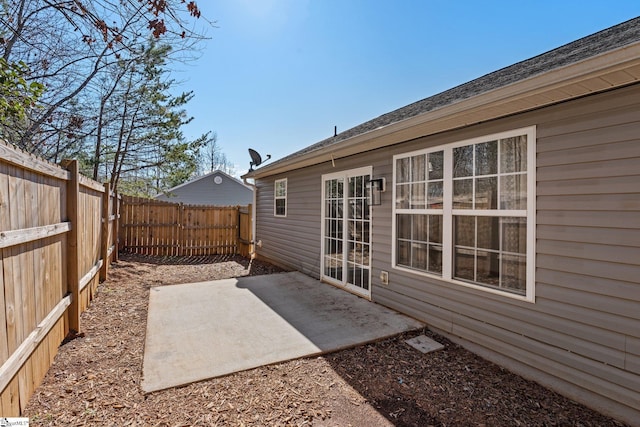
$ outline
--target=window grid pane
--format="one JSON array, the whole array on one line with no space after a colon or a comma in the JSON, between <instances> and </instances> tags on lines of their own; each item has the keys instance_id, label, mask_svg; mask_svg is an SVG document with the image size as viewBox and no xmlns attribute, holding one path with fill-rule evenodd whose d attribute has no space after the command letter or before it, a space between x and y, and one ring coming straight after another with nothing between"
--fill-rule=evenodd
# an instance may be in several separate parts
<instances>
[{"instance_id":1,"label":"window grid pane","mask_svg":"<svg viewBox=\"0 0 640 427\"><path fill-rule=\"evenodd\" d=\"M453 274L454 278L523 295L526 291L526 218L469 216L454 216L454 263Z\"/></svg>"},{"instance_id":2,"label":"window grid pane","mask_svg":"<svg viewBox=\"0 0 640 427\"><path fill-rule=\"evenodd\" d=\"M409 214L402 214L397 215L396 250L396 264L418 270L441 274L442 270L442 215Z\"/></svg>"},{"instance_id":3,"label":"window grid pane","mask_svg":"<svg viewBox=\"0 0 640 427\"><path fill-rule=\"evenodd\" d=\"M454 159L453 209L485 209L526 210L527 206L526 141L526 136L522 136L453 148Z\"/></svg>"},{"instance_id":4,"label":"window grid pane","mask_svg":"<svg viewBox=\"0 0 640 427\"><path fill-rule=\"evenodd\" d=\"M426 208L435 209L442 209L443 201L443 164L444 152L440 151L433 153L416 155L398 159L396 161L396 171L395 182L396 198L395 205L397 209L411 209L422 210Z\"/></svg>"}]
</instances>

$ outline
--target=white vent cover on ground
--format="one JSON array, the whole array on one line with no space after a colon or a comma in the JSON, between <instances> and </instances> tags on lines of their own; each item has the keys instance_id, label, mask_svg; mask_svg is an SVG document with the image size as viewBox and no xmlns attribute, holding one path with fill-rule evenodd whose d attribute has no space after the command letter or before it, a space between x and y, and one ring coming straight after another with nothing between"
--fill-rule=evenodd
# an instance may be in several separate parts
<instances>
[{"instance_id":1,"label":"white vent cover on ground","mask_svg":"<svg viewBox=\"0 0 640 427\"><path fill-rule=\"evenodd\" d=\"M436 341L423 335L418 336L404 341L408 344L419 351L426 354L427 353L433 352L444 348L444 346Z\"/></svg>"}]
</instances>

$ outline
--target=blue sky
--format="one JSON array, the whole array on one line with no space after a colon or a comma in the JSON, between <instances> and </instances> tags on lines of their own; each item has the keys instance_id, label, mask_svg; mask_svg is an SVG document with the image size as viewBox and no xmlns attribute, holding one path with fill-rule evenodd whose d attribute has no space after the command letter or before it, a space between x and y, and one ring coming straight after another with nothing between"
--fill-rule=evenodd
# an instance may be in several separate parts
<instances>
[{"instance_id":1,"label":"blue sky","mask_svg":"<svg viewBox=\"0 0 640 427\"><path fill-rule=\"evenodd\" d=\"M208 130L217 132L219 146L236 168L237 177L249 168L248 147L277 159L332 135L335 126L342 131L390 111L640 15L640 1L549 0L494 1L396 0L217 0L198 2L203 14L216 23L217 28L207 30L211 38L204 43L201 58L173 75L181 82L180 91L194 90L195 97L187 106L187 111L195 119L183 129L187 138L195 138Z\"/></svg>"}]
</instances>

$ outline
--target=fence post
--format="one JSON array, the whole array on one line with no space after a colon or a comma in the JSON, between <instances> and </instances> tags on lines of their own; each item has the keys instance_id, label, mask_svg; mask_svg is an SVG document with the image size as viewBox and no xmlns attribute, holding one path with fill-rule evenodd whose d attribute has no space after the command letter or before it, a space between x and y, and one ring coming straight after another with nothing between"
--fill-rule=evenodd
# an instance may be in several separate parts
<instances>
[{"instance_id":1,"label":"fence post","mask_svg":"<svg viewBox=\"0 0 640 427\"><path fill-rule=\"evenodd\" d=\"M184 220L184 206L181 202L178 208L178 256L185 256L185 243Z\"/></svg>"},{"instance_id":2,"label":"fence post","mask_svg":"<svg viewBox=\"0 0 640 427\"><path fill-rule=\"evenodd\" d=\"M121 197L117 191L114 191L113 198L113 209L115 217L114 222L112 234L113 239L112 244L114 247L113 261L116 262L118 261L118 257L120 246L119 247L120 235L120 213Z\"/></svg>"},{"instance_id":3,"label":"fence post","mask_svg":"<svg viewBox=\"0 0 640 427\"><path fill-rule=\"evenodd\" d=\"M253 206L252 204L248 204L248 240L248 245L249 257L253 259L255 256L254 246L253 241L253 213L252 208L253 210Z\"/></svg>"},{"instance_id":4,"label":"fence post","mask_svg":"<svg viewBox=\"0 0 640 427\"><path fill-rule=\"evenodd\" d=\"M71 303L68 309L69 329L76 332L80 332L80 305L79 284L80 280L79 263L79 246L78 241L80 224L79 223L79 172L77 160L63 160L62 166L70 172L70 179L67 184L66 207L68 220L72 226L67 236L67 291L71 293L72 299Z\"/></svg>"},{"instance_id":5,"label":"fence post","mask_svg":"<svg viewBox=\"0 0 640 427\"><path fill-rule=\"evenodd\" d=\"M108 250L109 250L111 239L109 239L110 212L111 210L109 209L111 192L110 189L110 183L108 182L104 184L102 215L101 249L101 257L103 262L100 271L100 275L99 279L101 282L107 280L109 261Z\"/></svg>"}]
</instances>

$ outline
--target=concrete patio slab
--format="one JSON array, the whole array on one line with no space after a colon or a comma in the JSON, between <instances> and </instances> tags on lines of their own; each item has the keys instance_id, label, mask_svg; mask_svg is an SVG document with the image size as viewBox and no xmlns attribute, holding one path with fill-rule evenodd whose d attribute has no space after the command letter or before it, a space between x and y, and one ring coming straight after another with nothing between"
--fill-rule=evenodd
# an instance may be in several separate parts
<instances>
[{"instance_id":1,"label":"concrete patio slab","mask_svg":"<svg viewBox=\"0 0 640 427\"><path fill-rule=\"evenodd\" d=\"M151 288L150 295L143 370L142 388L144 392L151 392L296 358L321 354L381 339L405 331L423 327L423 323L296 272Z\"/></svg>"}]
</instances>

